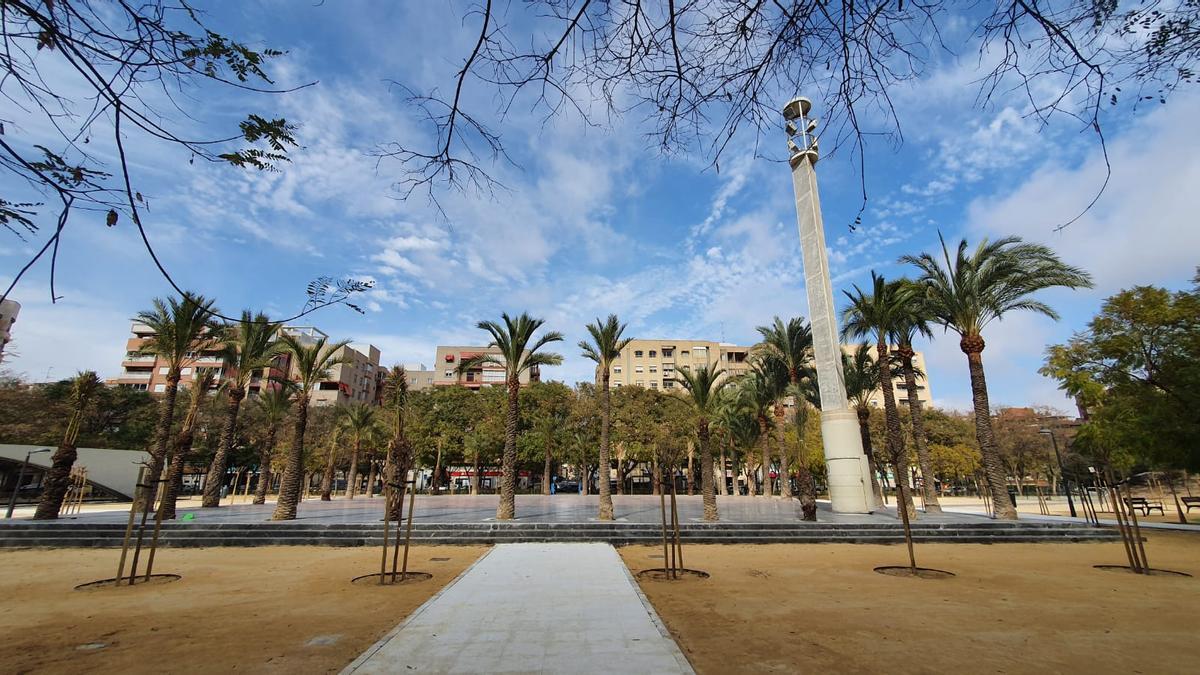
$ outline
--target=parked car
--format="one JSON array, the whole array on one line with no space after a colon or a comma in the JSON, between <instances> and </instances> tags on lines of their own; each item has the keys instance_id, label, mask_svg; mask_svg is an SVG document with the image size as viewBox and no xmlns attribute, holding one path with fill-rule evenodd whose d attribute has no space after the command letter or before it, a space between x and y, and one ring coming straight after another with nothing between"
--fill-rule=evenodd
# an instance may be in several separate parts
<instances>
[{"instance_id":1,"label":"parked car","mask_svg":"<svg viewBox=\"0 0 1200 675\"><path fill-rule=\"evenodd\" d=\"M580 490L580 485L578 481L572 480L559 480L556 484L556 494L578 494Z\"/></svg>"}]
</instances>

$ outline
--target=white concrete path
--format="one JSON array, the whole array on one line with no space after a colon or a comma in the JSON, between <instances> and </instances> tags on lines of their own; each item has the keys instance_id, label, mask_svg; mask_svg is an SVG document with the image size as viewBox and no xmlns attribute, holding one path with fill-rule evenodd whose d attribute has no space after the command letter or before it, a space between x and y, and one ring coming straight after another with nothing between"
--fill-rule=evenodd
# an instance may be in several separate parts
<instances>
[{"instance_id":1,"label":"white concrete path","mask_svg":"<svg viewBox=\"0 0 1200 675\"><path fill-rule=\"evenodd\" d=\"M613 546L600 543L499 544L345 669L343 674L402 673L693 673L692 669L637 586Z\"/></svg>"}]
</instances>

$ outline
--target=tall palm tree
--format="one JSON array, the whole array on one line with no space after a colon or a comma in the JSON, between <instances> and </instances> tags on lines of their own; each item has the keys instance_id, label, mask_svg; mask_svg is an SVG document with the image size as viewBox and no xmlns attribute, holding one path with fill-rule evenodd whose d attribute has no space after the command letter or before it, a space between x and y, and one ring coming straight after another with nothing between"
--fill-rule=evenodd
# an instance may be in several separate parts
<instances>
[{"instance_id":1,"label":"tall palm tree","mask_svg":"<svg viewBox=\"0 0 1200 675\"><path fill-rule=\"evenodd\" d=\"M281 346L275 339L279 325L270 321L267 316L261 313L253 316L249 310L244 310L237 324L227 327L222 342L222 357L227 378L225 382L227 399L226 416L217 448L207 473L202 503L202 507L218 507L226 469L227 459L232 450L240 406L252 377L256 371L269 367L275 357L281 350Z\"/></svg>"},{"instance_id":2,"label":"tall palm tree","mask_svg":"<svg viewBox=\"0 0 1200 675\"><path fill-rule=\"evenodd\" d=\"M171 298L164 300L156 298L152 301L152 309L140 312L135 316L134 321L146 325L153 333L142 346L141 353L155 355L167 369L164 394L161 400L148 469L147 480L152 487L145 491L143 505L148 510L154 502L158 483L171 446L171 430L175 411L177 392L184 364L194 361L197 353L214 345L219 337L219 328L213 318L214 301L188 292L181 299Z\"/></svg>"},{"instance_id":3,"label":"tall palm tree","mask_svg":"<svg viewBox=\"0 0 1200 675\"><path fill-rule=\"evenodd\" d=\"M194 443L195 429L200 412L215 381L215 370L210 368L198 369L189 389L188 407L178 435L175 441L175 446L168 466L167 481L163 498L163 518L174 519L176 515L177 497L182 490L183 480L183 470ZM219 480L223 480L223 474Z\"/></svg>"},{"instance_id":4,"label":"tall palm tree","mask_svg":"<svg viewBox=\"0 0 1200 675\"><path fill-rule=\"evenodd\" d=\"M371 429L376 423L374 407L362 402L354 402L347 405L339 406L337 410L339 427L351 440L352 445L347 492L347 499L354 499L358 483L357 479L359 459L362 452L363 442L370 434Z\"/></svg>"},{"instance_id":5,"label":"tall palm tree","mask_svg":"<svg viewBox=\"0 0 1200 675\"><path fill-rule=\"evenodd\" d=\"M719 520L715 489L714 464L710 444L709 424L720 408L720 394L723 384L720 380L725 371L714 362L702 368L694 369L684 366L676 368L674 380L681 384L697 418L697 451L699 455L701 467L701 488L704 510L704 520L709 521Z\"/></svg>"},{"instance_id":6,"label":"tall palm tree","mask_svg":"<svg viewBox=\"0 0 1200 675\"><path fill-rule=\"evenodd\" d=\"M611 415L610 383L612 364L633 338L622 338L625 326L615 314L610 314L604 323L598 318L586 327L591 336L592 342L580 341L578 345L582 351L582 355L596 363L599 376L601 419L601 437L599 462L603 476L599 486L599 520L613 520L614 514L610 485L606 475L611 461L611 447L610 443Z\"/></svg>"},{"instance_id":7,"label":"tall palm tree","mask_svg":"<svg viewBox=\"0 0 1200 675\"><path fill-rule=\"evenodd\" d=\"M738 380L736 392L736 399L759 427L757 438L758 450L761 456L760 466L762 475L761 494L769 497L772 493L770 471L771 464L770 443L771 435L769 431L771 423L769 417L774 412L774 404L781 396L787 385L787 380L772 373L770 361L762 359L756 359L748 373ZM750 494L755 494L752 488Z\"/></svg>"},{"instance_id":8,"label":"tall palm tree","mask_svg":"<svg viewBox=\"0 0 1200 675\"><path fill-rule=\"evenodd\" d=\"M1087 272L1066 264L1048 247L1023 241L1018 237L1007 237L991 242L985 239L970 253L966 239L961 240L953 258L939 234L942 251L941 260L928 253L902 257L899 261L913 265L921 272L922 299L934 321L960 335L960 348L967 357L972 388L976 433L989 483L996 518L1017 519L1017 514L1007 495L1007 481L992 427L986 381L981 354L986 345L981 332L989 323L1012 311L1028 310L1056 319L1058 314L1046 304L1031 297L1038 291L1052 287L1090 288L1093 280Z\"/></svg>"},{"instance_id":9,"label":"tall palm tree","mask_svg":"<svg viewBox=\"0 0 1200 675\"><path fill-rule=\"evenodd\" d=\"M70 474L77 457L76 444L83 419L103 385L94 371L81 371L73 378L69 395L70 413L62 440L51 458L51 466L45 473L43 490L33 518L37 520L50 519L57 519L70 483Z\"/></svg>"},{"instance_id":10,"label":"tall palm tree","mask_svg":"<svg viewBox=\"0 0 1200 675\"><path fill-rule=\"evenodd\" d=\"M805 398L799 391L806 376L810 375L813 356L813 340L810 326L801 317L793 317L785 324L777 315L771 325L756 327L763 339L754 349L766 359L774 362L787 373L790 395L794 398L799 436L803 440L804 432L802 424L805 417L800 414L806 404ZM803 521L815 521L817 512L815 484L805 462L801 461L796 464L798 489Z\"/></svg>"},{"instance_id":11,"label":"tall palm tree","mask_svg":"<svg viewBox=\"0 0 1200 675\"><path fill-rule=\"evenodd\" d=\"M922 499L926 513L941 513L942 509L939 503L934 475L923 422L921 401L918 392L917 379L925 377L914 364L915 351L912 345L916 336L932 337L929 312L922 301L920 288L914 287L911 292L912 300L898 313L895 334L898 355L907 393L907 405L912 427L912 434L922 480ZM913 282L901 278L901 284L911 286Z\"/></svg>"},{"instance_id":12,"label":"tall palm tree","mask_svg":"<svg viewBox=\"0 0 1200 675\"><path fill-rule=\"evenodd\" d=\"M412 468L414 457L413 449L407 437L405 424L408 411L409 395L409 385L406 371L403 366L392 366L384 381L383 405L386 411L386 422L390 428L391 438L388 442L388 455L385 462L384 481L385 485L398 483L406 479L408 471ZM384 508L390 509L391 517L398 519L405 490L402 488L392 503ZM385 495L390 493L385 488Z\"/></svg>"},{"instance_id":13,"label":"tall palm tree","mask_svg":"<svg viewBox=\"0 0 1200 675\"><path fill-rule=\"evenodd\" d=\"M871 271L872 285L869 293L854 285L854 292L844 291L850 302L842 314L843 336L849 339L862 338L874 340L879 364L890 364L890 342L894 337L900 321L899 316L906 311L906 305L916 301L912 287L897 281L890 281ZM907 457L898 410L896 406L892 368L882 366L879 370L879 385L884 401L888 455L895 469L898 498L909 518L915 517L915 511L905 489L907 482Z\"/></svg>"},{"instance_id":14,"label":"tall palm tree","mask_svg":"<svg viewBox=\"0 0 1200 675\"><path fill-rule=\"evenodd\" d=\"M882 478L883 470L874 454L869 422L870 418L870 396L877 388L880 380L878 361L870 354L870 345L862 343L850 354L842 353L844 381L847 397L857 415L863 449L868 461L873 492L878 503L882 505L881 481L877 480L876 473Z\"/></svg>"},{"instance_id":15,"label":"tall palm tree","mask_svg":"<svg viewBox=\"0 0 1200 675\"><path fill-rule=\"evenodd\" d=\"M502 457L502 474L500 482L500 498L496 516L498 520L509 520L515 517L515 502L517 443L519 416L519 392L521 375L543 365L560 365L563 358L558 354L540 351L549 344L563 340L563 335L555 331L547 332L535 341L533 335L545 322L524 313L516 317L502 313L503 326L493 321L479 321L477 327L488 332L492 339L487 347L500 349L498 354L483 353L460 362L458 369L460 373L489 364L504 368L507 391L507 412L505 428L505 442ZM602 480L608 481L607 473Z\"/></svg>"},{"instance_id":16,"label":"tall palm tree","mask_svg":"<svg viewBox=\"0 0 1200 675\"><path fill-rule=\"evenodd\" d=\"M291 382L286 380L279 388L269 389L254 400L264 428L264 437L260 446L259 463L259 479L255 491L254 504L264 504L271 480L271 465L273 458L278 430L293 405Z\"/></svg>"},{"instance_id":17,"label":"tall palm tree","mask_svg":"<svg viewBox=\"0 0 1200 675\"><path fill-rule=\"evenodd\" d=\"M328 343L325 336L312 340L283 332L278 339L291 357L292 378L296 385L295 401L297 410L292 441L285 457L285 465L276 507L272 516L273 520L295 520L304 474L303 460L305 431L307 426L308 410L312 392L319 382L328 378L333 367L343 362L344 357L338 355L350 341Z\"/></svg>"}]
</instances>

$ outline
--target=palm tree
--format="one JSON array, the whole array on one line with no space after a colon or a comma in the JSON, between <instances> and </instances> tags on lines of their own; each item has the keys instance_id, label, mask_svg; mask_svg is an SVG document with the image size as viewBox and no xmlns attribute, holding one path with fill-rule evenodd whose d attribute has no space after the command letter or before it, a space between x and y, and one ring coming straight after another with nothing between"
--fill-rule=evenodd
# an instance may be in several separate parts
<instances>
[{"instance_id":1,"label":"palm tree","mask_svg":"<svg viewBox=\"0 0 1200 675\"><path fill-rule=\"evenodd\" d=\"M337 410L339 427L351 438L352 447L347 490L347 499L353 499L358 485L358 464L363 445L363 441L369 436L371 428L376 424L374 407L362 402L354 402L347 405L339 406Z\"/></svg>"},{"instance_id":2,"label":"palm tree","mask_svg":"<svg viewBox=\"0 0 1200 675\"><path fill-rule=\"evenodd\" d=\"M154 502L157 485L171 446L171 433L178 388L184 364L193 361L197 353L213 345L219 336L217 324L213 321L214 301L187 292L182 299L170 298L165 301L156 297L152 302L153 308L137 314L133 320L147 326L153 333L142 346L141 353L155 355L167 369L164 395L161 401L148 470L148 483L152 486L145 493L144 508L148 510Z\"/></svg>"},{"instance_id":3,"label":"palm tree","mask_svg":"<svg viewBox=\"0 0 1200 675\"><path fill-rule=\"evenodd\" d=\"M844 291L851 304L842 312L843 336L849 339L864 338L874 339L878 363L890 364L890 340L894 338L899 322L899 316L905 312L906 305L916 301L912 288L897 281L888 281L873 271L871 293L866 293L855 284L853 293ZM888 454L895 470L898 499L909 519L915 517L915 511L905 488L907 484L907 457L898 410L896 406L892 368L882 367L878 371L880 388L884 402Z\"/></svg>"},{"instance_id":4,"label":"palm tree","mask_svg":"<svg viewBox=\"0 0 1200 675\"><path fill-rule=\"evenodd\" d=\"M303 460L305 435L311 392L320 381L328 378L333 367L343 362L343 357L338 355L350 341L345 341L329 344L324 336L312 340L283 332L278 339L292 358L292 375L297 388L295 399L297 410L292 441L285 457L285 465L276 507L272 517L273 520L295 520L304 474Z\"/></svg>"},{"instance_id":5,"label":"palm tree","mask_svg":"<svg viewBox=\"0 0 1200 675\"><path fill-rule=\"evenodd\" d=\"M787 385L786 375L782 378L771 372L771 362L764 359L756 359L748 373L739 379L736 397L742 408L752 417L759 428L757 436L758 449L761 455L760 465L762 476L762 484L761 495L766 496L772 495L770 472L771 461L770 450L769 415L773 413L774 404L781 396ZM752 486L749 494L755 494Z\"/></svg>"},{"instance_id":6,"label":"palm tree","mask_svg":"<svg viewBox=\"0 0 1200 675\"><path fill-rule=\"evenodd\" d=\"M73 378L68 400L71 412L62 440L51 458L51 466L45 473L43 490L33 518L37 520L50 519L57 519L70 483L70 476L73 465L77 458L76 444L83 419L103 385L94 371L81 371Z\"/></svg>"},{"instance_id":7,"label":"palm tree","mask_svg":"<svg viewBox=\"0 0 1200 675\"><path fill-rule=\"evenodd\" d=\"M611 461L610 429L611 421L610 381L612 364L633 338L622 338L626 325L619 322L617 315L611 313L604 323L598 318L586 327L592 338L592 342L580 341L579 346L583 356L595 362L599 373L601 420L601 437L599 462L603 476L599 486L599 520L613 520L614 512L607 472Z\"/></svg>"},{"instance_id":8,"label":"palm tree","mask_svg":"<svg viewBox=\"0 0 1200 675\"><path fill-rule=\"evenodd\" d=\"M786 373L789 386L788 394L794 398L797 413L796 420L800 439L804 436L803 422L807 416L800 413L805 410L806 400L799 390L806 377L811 378L811 369L813 340L810 326L800 317L790 318L786 324L777 315L772 325L756 327L763 339L754 349L769 361L773 361ZM807 466L803 460L797 463L797 480L803 521L815 521L817 512L815 486Z\"/></svg>"},{"instance_id":9,"label":"palm tree","mask_svg":"<svg viewBox=\"0 0 1200 675\"><path fill-rule=\"evenodd\" d=\"M406 371L403 366L393 366L384 381L383 405L386 411L392 437L388 443L388 454L385 464L384 481L385 485L399 483L405 480L414 460L414 453L406 434L405 424L409 399L409 387ZM390 509L391 517L398 519L400 515L401 503L404 496L403 487L391 505L385 505L385 509ZM390 494L386 488L384 494Z\"/></svg>"},{"instance_id":10,"label":"palm tree","mask_svg":"<svg viewBox=\"0 0 1200 675\"><path fill-rule=\"evenodd\" d=\"M720 390L724 385L719 381L724 372L715 362L694 370L685 366L676 367L674 380L680 383L688 395L688 401L697 417L697 437L701 468L701 487L704 510L704 520L709 521L719 520L715 489L713 458L709 442L709 424L720 408Z\"/></svg>"},{"instance_id":11,"label":"palm tree","mask_svg":"<svg viewBox=\"0 0 1200 675\"><path fill-rule=\"evenodd\" d=\"M266 496L271 480L271 466L279 427L292 407L293 401L290 381L285 381L282 386L275 389L269 389L254 400L263 425L265 435L260 447L259 464L259 480L255 490L254 504L264 504Z\"/></svg>"},{"instance_id":12,"label":"palm tree","mask_svg":"<svg viewBox=\"0 0 1200 675\"><path fill-rule=\"evenodd\" d=\"M931 339L932 335L929 325L929 313L921 301L920 288L914 288L911 293L913 299L898 313L895 334L898 355L907 393L907 405L912 426L912 434L922 480L922 499L926 513L941 513L942 509L939 504L935 480L922 417L922 406L918 393L917 379L925 376L913 364L915 353L912 344L917 334ZM913 282L902 278L902 284L911 286Z\"/></svg>"},{"instance_id":13,"label":"palm tree","mask_svg":"<svg viewBox=\"0 0 1200 675\"><path fill-rule=\"evenodd\" d=\"M489 364L501 367L505 372L508 399L499 501L496 516L498 520L509 520L515 517L515 500L517 445L519 417L519 392L521 375L544 365L559 365L563 361L560 355L539 350L551 343L564 340L562 334L555 331L548 332L535 341L532 336L544 322L525 313L514 318L502 313L503 326L494 321L479 321L477 327L488 332L493 337L488 347L500 350L497 354L483 353L460 362L458 369L460 373ZM606 474L602 480L609 480Z\"/></svg>"},{"instance_id":14,"label":"palm tree","mask_svg":"<svg viewBox=\"0 0 1200 675\"><path fill-rule=\"evenodd\" d=\"M174 519L176 515L177 497L182 490L184 465L193 445L196 424L201 408L213 386L216 374L214 368L198 369L189 389L189 404L179 433L176 438L175 447L170 460L167 473L168 478L162 500L163 518ZM224 474L217 480L224 480Z\"/></svg>"},{"instance_id":15,"label":"palm tree","mask_svg":"<svg viewBox=\"0 0 1200 675\"><path fill-rule=\"evenodd\" d=\"M222 357L225 365L227 404L225 421L214 457L207 473L202 503L202 507L218 507L226 469L227 459L232 450L241 401L255 372L268 367L281 349L275 338L279 325L270 321L265 314L252 315L249 310L244 310L238 323L227 328L222 341Z\"/></svg>"},{"instance_id":16,"label":"palm tree","mask_svg":"<svg viewBox=\"0 0 1200 675\"><path fill-rule=\"evenodd\" d=\"M868 460L873 492L877 501L882 505L882 496L881 483L876 477L877 472L881 479L884 471L874 456L869 422L870 418L870 396L877 388L880 380L878 361L870 354L870 345L862 342L851 355L842 353L844 381L848 400L854 408L858 419L863 450Z\"/></svg>"},{"instance_id":17,"label":"palm tree","mask_svg":"<svg viewBox=\"0 0 1200 675\"><path fill-rule=\"evenodd\" d=\"M1091 288L1093 279L1086 271L1064 264L1049 247L1024 242L1018 237L1007 237L991 242L985 239L970 253L966 239L961 240L953 259L941 235L942 261L928 253L902 257L899 261L914 265L920 272L921 298L934 321L960 335L960 348L967 357L972 389L976 432L997 518L1016 519L1018 514L1007 497L1007 482L991 423L989 399L981 355L986 345L981 332L988 324L1015 310L1029 310L1057 320L1058 316L1051 307L1031 297L1038 291L1052 287Z\"/></svg>"}]
</instances>

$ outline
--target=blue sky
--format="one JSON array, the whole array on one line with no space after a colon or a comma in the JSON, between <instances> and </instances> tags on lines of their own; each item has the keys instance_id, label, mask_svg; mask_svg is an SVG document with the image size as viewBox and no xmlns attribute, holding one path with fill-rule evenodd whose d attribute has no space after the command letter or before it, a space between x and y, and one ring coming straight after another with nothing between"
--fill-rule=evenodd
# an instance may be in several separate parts
<instances>
[{"instance_id":1,"label":"blue sky","mask_svg":"<svg viewBox=\"0 0 1200 675\"><path fill-rule=\"evenodd\" d=\"M155 244L182 285L213 297L228 312L250 307L282 314L299 306L306 282L321 274L376 279L363 316L335 307L307 318L332 336L379 345L386 363L432 363L435 344L479 342L475 321L526 309L566 335L564 365L545 374L569 382L590 379L591 369L575 347L586 322L614 311L629 323L630 335L754 342L756 325L807 312L787 164L754 157L753 138L738 139L715 172L698 156L663 156L648 146L636 113L596 129L567 116L550 122L516 108L499 128L515 163L492 168L507 188L493 195L444 193L444 218L422 198L396 199L397 168L368 154L382 141L422 139L422 129L387 80L447 88L472 39L473 24L461 22L463 3L267 3L214 3L209 15L216 28L290 52L271 69L280 84L319 83L277 98L196 95L200 131L219 136L246 112L281 113L300 126L301 147L279 173L261 174L190 162L180 151L133 137L134 177L151 206L146 221ZM1136 283L1181 287L1190 281L1200 250L1194 121L1200 118L1200 95L1180 93L1167 106L1123 107L1105 119L1115 177L1102 199L1085 217L1061 233L1052 228L1087 205L1104 177L1098 145L1077 123L1041 126L1017 95L979 106L976 83L986 64L965 20L946 36L960 56L944 55L919 79L892 91L905 131L902 146L881 140L867 147L868 204L861 228L848 229L861 202L858 174L848 152L824 158L818 166L835 289L864 281L872 268L890 277L906 273L897 256L933 248L939 229L951 240L1015 234L1050 245L1096 276L1096 290L1045 293L1063 321L1017 314L989 327L984 358L994 405L1070 405L1037 371L1044 347L1081 328L1105 296ZM127 225L110 229L78 216L60 254L59 303L50 305L45 266L38 267L12 296L23 304L7 367L38 381L91 367L106 376L117 373L131 315L168 290ZM924 347L935 403L964 410L970 403L966 366L955 337L939 335ZM0 280L9 278L35 246L0 232ZM42 122L18 118L7 134L24 142L55 142ZM487 92L476 89L469 100L480 110L496 106ZM762 139L782 153L785 137Z\"/></svg>"}]
</instances>

